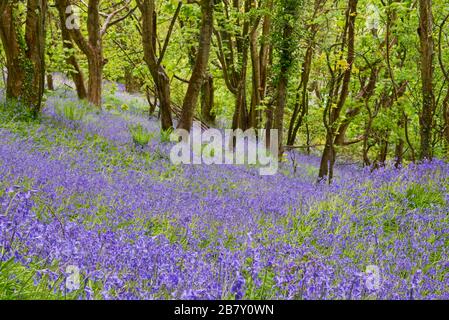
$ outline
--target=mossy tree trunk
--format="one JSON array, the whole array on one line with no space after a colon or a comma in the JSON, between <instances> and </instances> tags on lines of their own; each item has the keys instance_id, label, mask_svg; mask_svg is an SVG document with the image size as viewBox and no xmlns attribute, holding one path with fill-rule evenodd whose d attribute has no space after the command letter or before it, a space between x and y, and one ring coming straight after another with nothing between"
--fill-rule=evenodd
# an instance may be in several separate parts
<instances>
[{"instance_id":1,"label":"mossy tree trunk","mask_svg":"<svg viewBox=\"0 0 449 320\"><path fill-rule=\"evenodd\" d=\"M40 112L45 83L45 18L47 7L47 0L28 0L26 4L25 33L24 35L21 28L22 22L18 14L19 6L25 5L10 1L2 0L0 7L0 36L6 56L8 74L6 88L6 94L7 98L17 99L21 101L35 117Z\"/></svg>"}]
</instances>

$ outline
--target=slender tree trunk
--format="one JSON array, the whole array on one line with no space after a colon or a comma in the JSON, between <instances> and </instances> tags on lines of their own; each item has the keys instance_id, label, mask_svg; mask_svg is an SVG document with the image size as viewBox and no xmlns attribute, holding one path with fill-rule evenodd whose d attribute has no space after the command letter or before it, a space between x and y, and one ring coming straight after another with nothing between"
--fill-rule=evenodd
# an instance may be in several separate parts
<instances>
[{"instance_id":1,"label":"slender tree trunk","mask_svg":"<svg viewBox=\"0 0 449 320\"><path fill-rule=\"evenodd\" d=\"M215 120L215 115L212 110L214 106L214 85L213 76L210 74L208 74L202 86L201 91L201 108L202 118L206 123L210 124L214 124Z\"/></svg>"},{"instance_id":2,"label":"slender tree trunk","mask_svg":"<svg viewBox=\"0 0 449 320\"><path fill-rule=\"evenodd\" d=\"M433 31L432 0L419 0L419 6L420 22L419 31L421 54L421 71L422 93L422 110L420 116L421 149L420 156L421 159L432 159L432 134L434 107L433 80L433 64L434 46L432 33Z\"/></svg>"},{"instance_id":3,"label":"slender tree trunk","mask_svg":"<svg viewBox=\"0 0 449 320\"><path fill-rule=\"evenodd\" d=\"M336 130L336 135L334 143L337 145L344 145L346 137L346 132L349 126L354 119L361 111L361 107L356 107L348 110L345 115L344 119L341 122L337 131ZM357 96L357 100L360 102L364 101L367 102L371 98L375 91L379 72L381 67L373 66L371 72L368 82L365 87L364 85L361 90Z\"/></svg>"},{"instance_id":4,"label":"slender tree trunk","mask_svg":"<svg viewBox=\"0 0 449 320\"><path fill-rule=\"evenodd\" d=\"M282 157L284 151L283 148L283 131L284 127L283 123L284 119L284 112L287 101L287 97L288 77L281 76L278 87L278 97L277 106L275 111L274 124L274 128L278 130L278 139L279 157ZM282 70L282 67L280 72L287 72L286 70Z\"/></svg>"},{"instance_id":5,"label":"slender tree trunk","mask_svg":"<svg viewBox=\"0 0 449 320\"><path fill-rule=\"evenodd\" d=\"M307 30L310 31L310 36L304 59L302 66L301 80L297 91L294 111L290 121L287 138L287 145L293 145L296 139L296 137L305 117L308 112L308 92L307 92L309 83L312 60L314 50L316 34L319 26L314 22L307 26ZM313 21L321 11L327 0L314 0L314 8L312 18Z\"/></svg>"},{"instance_id":6,"label":"slender tree trunk","mask_svg":"<svg viewBox=\"0 0 449 320\"><path fill-rule=\"evenodd\" d=\"M88 78L87 96L88 100L91 104L101 108L102 75L102 73L105 62L103 58L102 41L102 37L108 24L105 25L103 31L100 25L100 15L99 6L100 0L89 0L87 14L88 18L87 23L88 39L86 40L81 32L78 28L73 28L69 29L70 35L72 39L86 56L88 61L89 79ZM66 0L58 0L58 7L65 11L69 2ZM63 17L67 17L65 13Z\"/></svg>"},{"instance_id":7,"label":"slender tree trunk","mask_svg":"<svg viewBox=\"0 0 449 320\"><path fill-rule=\"evenodd\" d=\"M277 88L277 104L274 117L274 128L278 130L278 141L279 157L281 158L284 151L283 147L284 141L283 137L284 123L284 116L288 93L289 74L292 64L295 43L293 38L294 30L293 21L297 15L298 9L297 3L290 1L284 1L283 5L282 20L283 18L282 27L282 36L280 52L280 67L279 80Z\"/></svg>"},{"instance_id":8,"label":"slender tree trunk","mask_svg":"<svg viewBox=\"0 0 449 320\"><path fill-rule=\"evenodd\" d=\"M103 38L108 28L116 23L123 20L129 15L130 11L124 16L113 21L112 20L117 14L128 7L127 5L115 10L106 16L104 24L101 26L100 19L100 0L89 0L87 6L88 6L87 13L87 29L88 37L87 42L79 28L73 28L69 29L71 37L80 49L86 56L88 61L89 76L88 85L88 92L87 96L90 103L100 108L101 108L102 79L103 69L106 61L103 56ZM63 2L66 0L57 0Z\"/></svg>"},{"instance_id":9,"label":"slender tree trunk","mask_svg":"<svg viewBox=\"0 0 449 320\"><path fill-rule=\"evenodd\" d=\"M48 73L46 77L47 81L47 89L51 91L54 91L54 86L53 75L50 73Z\"/></svg>"},{"instance_id":10,"label":"slender tree trunk","mask_svg":"<svg viewBox=\"0 0 449 320\"><path fill-rule=\"evenodd\" d=\"M254 44L251 44L251 49L252 71L252 93L251 98L250 117L249 126L255 128L259 128L260 118L260 112L258 112L257 108L260 104L261 100L260 83L261 85L259 62L258 55L258 51L254 49Z\"/></svg>"},{"instance_id":11,"label":"slender tree trunk","mask_svg":"<svg viewBox=\"0 0 449 320\"><path fill-rule=\"evenodd\" d=\"M446 95L443 102L443 115L444 129L445 149L446 153L446 157L449 157L449 89L448 87Z\"/></svg>"},{"instance_id":12,"label":"slender tree trunk","mask_svg":"<svg viewBox=\"0 0 449 320\"><path fill-rule=\"evenodd\" d=\"M213 22L214 0L201 0L202 17L202 21L200 33L200 40L195 63L184 100L182 108L182 113L179 121L178 128L184 129L188 131L192 128L194 113L200 91L207 69L210 51L211 40L213 28Z\"/></svg>"},{"instance_id":13,"label":"slender tree trunk","mask_svg":"<svg viewBox=\"0 0 449 320\"><path fill-rule=\"evenodd\" d=\"M266 135L265 139L266 143L266 148L269 149L271 145L271 141L270 139L271 135L270 134L270 130L273 129L274 115L273 108L274 110L274 108L271 102L267 107L266 110L266 122L265 127L266 131Z\"/></svg>"},{"instance_id":14,"label":"slender tree trunk","mask_svg":"<svg viewBox=\"0 0 449 320\"><path fill-rule=\"evenodd\" d=\"M270 70L270 66L272 65L272 46L269 37L271 31L271 27L272 23L270 14L266 14L264 18L262 29L262 42L259 55L260 61L260 96L261 100L265 99L267 92L267 81ZM269 148L270 146L270 130L273 124L273 108L271 102L267 107L265 111L266 119L265 127L266 131L266 147ZM273 0L268 0L267 5L268 10L271 11L273 4ZM258 114L260 121L262 121L262 111L259 111Z\"/></svg>"},{"instance_id":15,"label":"slender tree trunk","mask_svg":"<svg viewBox=\"0 0 449 320\"><path fill-rule=\"evenodd\" d=\"M249 34L250 24L248 20L243 22L242 35L236 38L236 45L238 53L241 54L241 61L235 73L235 81L237 85L236 104L234 113L232 129L240 129L245 130L249 127L250 117L247 107L247 87L246 82L247 78L248 52L250 45L250 41ZM250 10L251 4L251 0L245 0L245 11L247 14ZM238 1L234 1L234 7L238 9Z\"/></svg>"},{"instance_id":16,"label":"slender tree trunk","mask_svg":"<svg viewBox=\"0 0 449 320\"><path fill-rule=\"evenodd\" d=\"M149 104L149 115L150 117L154 114L158 101L157 95L158 96L157 92L157 88L154 89L156 93L156 97L155 95L154 98L151 92L147 87L145 92L146 94L146 98Z\"/></svg>"},{"instance_id":17,"label":"slender tree trunk","mask_svg":"<svg viewBox=\"0 0 449 320\"><path fill-rule=\"evenodd\" d=\"M262 29L262 42L259 55L260 59L260 91L261 99L264 99L266 95L268 74L270 69L270 54L272 47L269 38L271 30L271 25L272 23L270 14L266 14L264 18ZM273 0L267 0L267 10L271 11L273 7Z\"/></svg>"},{"instance_id":18,"label":"slender tree trunk","mask_svg":"<svg viewBox=\"0 0 449 320\"><path fill-rule=\"evenodd\" d=\"M368 119L365 127L363 141L363 157L362 155L363 161L363 165L366 166L370 166L371 162L368 155L369 149L369 140L371 132L372 124L375 116L371 110L367 101L365 103L368 115Z\"/></svg>"},{"instance_id":19,"label":"slender tree trunk","mask_svg":"<svg viewBox=\"0 0 449 320\"><path fill-rule=\"evenodd\" d=\"M334 138L336 133L336 129L335 125L339 118L349 93L349 85L352 73L352 69L355 58L355 26L357 14L357 8L358 0L348 0L348 9L346 14L347 20L344 33L345 35L347 30L348 42L347 41L348 52L347 59L348 67L344 73L339 99L335 108L329 108L329 127L326 139L326 144L322 155L319 174L319 180L323 179L327 176L330 183L333 177L333 167L336 159L336 155L334 147Z\"/></svg>"},{"instance_id":20,"label":"slender tree trunk","mask_svg":"<svg viewBox=\"0 0 449 320\"><path fill-rule=\"evenodd\" d=\"M308 106L308 100L307 89L309 81L312 59L313 49L310 43L306 51L305 58L302 67L301 81L297 91L296 100L294 111L292 117L290 121L287 139L287 145L293 145L300 127L307 112Z\"/></svg>"},{"instance_id":21,"label":"slender tree trunk","mask_svg":"<svg viewBox=\"0 0 449 320\"><path fill-rule=\"evenodd\" d=\"M246 92L246 81L243 80L246 79L246 75L243 79L242 77L237 90L235 106L235 112L234 110L232 129L239 129L246 130L248 127L248 121L249 117L247 109Z\"/></svg>"},{"instance_id":22,"label":"slender tree trunk","mask_svg":"<svg viewBox=\"0 0 449 320\"><path fill-rule=\"evenodd\" d=\"M252 90L250 111L249 122L249 127L258 128L260 123L260 111L257 109L261 102L261 79L260 60L258 46L258 41L257 32L260 21L257 20L250 33L250 51L251 55L252 77Z\"/></svg>"},{"instance_id":23,"label":"slender tree trunk","mask_svg":"<svg viewBox=\"0 0 449 320\"><path fill-rule=\"evenodd\" d=\"M170 81L163 66L158 62L158 58L156 56L156 34L157 32L155 20L155 0L144 0L138 2L140 10L142 14L142 42L144 50L144 59L151 74L156 87L156 91L159 101L159 108L161 116L161 128L165 131L173 128L173 122L171 112L171 98ZM150 110L151 115L153 113L156 105L156 98Z\"/></svg>"},{"instance_id":24,"label":"slender tree trunk","mask_svg":"<svg viewBox=\"0 0 449 320\"><path fill-rule=\"evenodd\" d=\"M63 46L66 51L71 53L66 57L66 63L71 66L73 70L69 71L69 75L74 83L77 91L78 98L82 100L87 98L87 90L85 84L85 80L84 75L80 67L76 57L73 51L74 47L70 33L66 25L66 9L68 5L68 0L58 0L55 2L58 10L60 22L61 33L63 42Z\"/></svg>"},{"instance_id":25,"label":"slender tree trunk","mask_svg":"<svg viewBox=\"0 0 449 320\"><path fill-rule=\"evenodd\" d=\"M164 71L160 72L158 71L162 69L161 65L158 69L157 84L157 91L159 95L159 108L161 123L161 128L165 131L173 129L173 122L171 112L171 99L170 80Z\"/></svg>"}]
</instances>

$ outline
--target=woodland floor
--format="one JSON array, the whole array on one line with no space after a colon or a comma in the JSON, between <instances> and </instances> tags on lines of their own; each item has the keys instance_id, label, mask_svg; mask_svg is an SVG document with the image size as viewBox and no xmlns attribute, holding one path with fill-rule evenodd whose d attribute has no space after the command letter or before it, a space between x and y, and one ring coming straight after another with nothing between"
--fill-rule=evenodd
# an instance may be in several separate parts
<instances>
[{"instance_id":1,"label":"woodland floor","mask_svg":"<svg viewBox=\"0 0 449 320\"><path fill-rule=\"evenodd\" d=\"M145 102L120 90L104 98L106 109L101 112L77 101L72 91L59 90L49 95L41 119L32 122L7 112L12 106L1 105L0 120L0 299L38 298L75 299L381 299L422 299L449 298L449 165L441 161L409 166L400 170L388 167L371 172L355 165L341 165L336 167L336 178L332 186L316 183L319 158L295 153L288 156L275 176L259 176L257 167L242 166L172 165L169 159L171 144L160 133L157 118L147 119ZM139 123L152 135L149 144L143 148L135 147L129 128ZM80 272L80 288L66 287L73 266ZM297 172L292 172L292 157L298 164Z\"/></svg>"}]
</instances>

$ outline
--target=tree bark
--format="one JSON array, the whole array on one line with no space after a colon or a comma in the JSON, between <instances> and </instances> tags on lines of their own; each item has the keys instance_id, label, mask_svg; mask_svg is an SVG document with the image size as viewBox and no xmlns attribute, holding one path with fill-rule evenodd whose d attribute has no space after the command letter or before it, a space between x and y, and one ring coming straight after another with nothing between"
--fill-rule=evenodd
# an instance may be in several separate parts
<instances>
[{"instance_id":1,"label":"tree bark","mask_svg":"<svg viewBox=\"0 0 449 320\"><path fill-rule=\"evenodd\" d=\"M278 129L278 141L279 157L281 158L284 152L283 145L284 115L287 102L289 73L292 65L295 42L293 38L294 30L293 20L295 20L297 13L297 3L290 1L284 1L282 5L284 6L281 19L282 19L282 39L280 42L280 69L277 90L277 103L274 116L274 129Z\"/></svg>"},{"instance_id":2,"label":"tree bark","mask_svg":"<svg viewBox=\"0 0 449 320\"><path fill-rule=\"evenodd\" d=\"M101 108L102 79L103 69L106 62L103 56L103 38L109 27L125 19L134 9L128 11L128 13L119 18L112 20L115 16L128 7L129 3L118 9L109 14L103 14L106 16L105 21L101 26L100 19L100 13L99 8L100 0L89 0L87 13L88 17L87 24L88 37L87 42L79 29L73 28L69 30L72 39L86 56L88 61L89 76L88 85L88 101L92 104L100 108ZM59 1L64 2L64 4L71 3L64 0L56 0Z\"/></svg>"},{"instance_id":3,"label":"tree bark","mask_svg":"<svg viewBox=\"0 0 449 320\"><path fill-rule=\"evenodd\" d=\"M183 103L181 116L179 121L178 128L190 131L193 121L194 113L200 91L207 69L210 51L212 33L213 29L213 20L214 0L201 0L202 20L200 34L200 40L195 63L189 83L189 85Z\"/></svg>"},{"instance_id":4,"label":"tree bark","mask_svg":"<svg viewBox=\"0 0 449 320\"><path fill-rule=\"evenodd\" d=\"M144 50L144 59L148 67L156 86L156 90L159 100L159 106L161 117L161 128L165 131L173 128L173 122L171 112L171 98L170 81L163 66L158 62L158 58L156 56L156 34L157 32L155 20L155 4L154 0L143 0L139 1L138 0L139 8L142 14L142 42Z\"/></svg>"},{"instance_id":5,"label":"tree bark","mask_svg":"<svg viewBox=\"0 0 449 320\"><path fill-rule=\"evenodd\" d=\"M260 112L257 108L261 102L261 78L260 61L259 52L257 44L258 39L257 36L257 31L259 22L253 27L250 33L250 51L251 55L252 75L252 91L249 122L249 127L258 128L260 123Z\"/></svg>"},{"instance_id":6,"label":"tree bark","mask_svg":"<svg viewBox=\"0 0 449 320\"><path fill-rule=\"evenodd\" d=\"M348 50L347 57L348 68L345 70L339 98L335 108L329 108L329 122L325 148L324 148L321 160L319 174L319 180L323 179L327 176L330 183L333 177L333 168L336 158L333 139L336 133L336 129L335 125L339 118L347 98L349 91L349 84L351 79L352 69L355 58L355 25L356 21L358 0L348 0L348 9L346 13L346 20L347 22L345 27L344 34L348 36L347 45Z\"/></svg>"},{"instance_id":7,"label":"tree bark","mask_svg":"<svg viewBox=\"0 0 449 320\"><path fill-rule=\"evenodd\" d=\"M433 27L432 6L432 0L419 0L419 6L420 22L418 31L420 39L421 59L422 104L422 110L420 116L421 149L420 156L421 159L432 159L432 134L434 107L433 80L433 64L434 46L432 32Z\"/></svg>"},{"instance_id":8,"label":"tree bark","mask_svg":"<svg viewBox=\"0 0 449 320\"><path fill-rule=\"evenodd\" d=\"M272 47L269 39L271 28L272 21L271 20L271 14L265 15L262 30L262 42L259 55L260 59L260 83L261 99L265 98L266 92L268 75L269 71L270 63L269 64L270 58L270 54ZM269 11L272 10L273 4L273 0L269 0L267 7Z\"/></svg>"},{"instance_id":9,"label":"tree bark","mask_svg":"<svg viewBox=\"0 0 449 320\"><path fill-rule=\"evenodd\" d=\"M100 33L101 31L99 6L100 0L89 0L88 7L88 18L87 23L88 35L89 49L87 53L89 75L88 84L88 101L95 106L101 107L102 79L103 68L104 64L103 55L102 37Z\"/></svg>"},{"instance_id":10,"label":"tree bark","mask_svg":"<svg viewBox=\"0 0 449 320\"><path fill-rule=\"evenodd\" d=\"M0 37L3 43L4 49L6 55L8 72L6 96L9 98L19 99L31 112L35 117L40 112L45 85L45 19L47 8L47 4L46 0L28 0L26 7L25 34L24 37L20 32L20 26L15 13L17 4L3 1L0 7L1 10L0 15L1 19L0 24ZM25 41L21 44L23 37Z\"/></svg>"},{"instance_id":11,"label":"tree bark","mask_svg":"<svg viewBox=\"0 0 449 320\"><path fill-rule=\"evenodd\" d=\"M344 120L342 120L340 125L336 132L336 135L334 143L337 145L344 145L346 137L346 132L354 118L359 114L361 110L361 106L350 109L346 112ZM360 102L367 101L371 98L375 91L377 81L379 72L381 67L373 66L371 70L370 78L369 79L367 85L362 88L360 92L357 96L357 102L362 103Z\"/></svg>"},{"instance_id":12,"label":"tree bark","mask_svg":"<svg viewBox=\"0 0 449 320\"><path fill-rule=\"evenodd\" d=\"M215 115L212 110L214 106L214 85L213 76L210 74L208 74L202 86L201 91L201 108L202 118L206 123L210 124L214 124L215 120Z\"/></svg>"},{"instance_id":13,"label":"tree bark","mask_svg":"<svg viewBox=\"0 0 449 320\"><path fill-rule=\"evenodd\" d=\"M6 98L18 98L21 96L25 78L25 71L20 60L20 57L23 53L23 49L19 44L17 31L18 27L18 23L13 18L13 5L7 4L3 4L2 8L0 24L0 33L6 57L7 76L6 89Z\"/></svg>"},{"instance_id":14,"label":"tree bark","mask_svg":"<svg viewBox=\"0 0 449 320\"><path fill-rule=\"evenodd\" d=\"M300 127L302 125L304 118L308 112L308 86L315 43L315 39L318 29L318 25L314 22L308 25L306 29L310 31L310 36L307 47L302 66L302 70L300 84L297 89L296 100L293 114L290 121L287 138L287 145L293 145ZM327 0L314 0L314 8L311 21L313 21L322 10Z\"/></svg>"},{"instance_id":15,"label":"tree bark","mask_svg":"<svg viewBox=\"0 0 449 320\"><path fill-rule=\"evenodd\" d=\"M80 67L74 52L74 47L72 39L69 31L66 26L66 9L69 4L68 0L56 0L56 6L58 10L60 22L61 33L63 42L63 46L66 51L71 53L66 57L66 63L71 66L74 70L69 71L69 75L74 83L77 91L78 98L82 100L87 98L87 88L86 90L84 75Z\"/></svg>"},{"instance_id":16,"label":"tree bark","mask_svg":"<svg viewBox=\"0 0 449 320\"><path fill-rule=\"evenodd\" d=\"M102 54L102 48L96 48L87 56L88 60L88 69L89 73L88 86L88 101L92 104L98 107L101 107L102 83L103 72L103 68L104 64Z\"/></svg>"},{"instance_id":17,"label":"tree bark","mask_svg":"<svg viewBox=\"0 0 449 320\"><path fill-rule=\"evenodd\" d=\"M287 145L293 145L300 127L307 112L308 106L308 100L307 90L309 79L312 60L313 48L310 43L306 51L305 58L302 67L301 81L297 92L295 105L294 110L289 126L287 138Z\"/></svg>"},{"instance_id":18,"label":"tree bark","mask_svg":"<svg viewBox=\"0 0 449 320\"><path fill-rule=\"evenodd\" d=\"M88 20L87 22L88 36L87 42L79 29L75 28L69 29L70 35L79 48L86 56L88 61L89 79L88 78L87 96L89 103L98 107L101 108L102 73L104 63L102 53L102 39L100 23L99 0L89 0L88 5ZM58 0L65 11L67 6L71 2L64 0Z\"/></svg>"},{"instance_id":19,"label":"tree bark","mask_svg":"<svg viewBox=\"0 0 449 320\"><path fill-rule=\"evenodd\" d=\"M449 89L448 87L446 95L444 99L442 109L443 107L443 115L444 129L445 149L446 153L446 157L449 157Z\"/></svg>"},{"instance_id":20,"label":"tree bark","mask_svg":"<svg viewBox=\"0 0 449 320\"><path fill-rule=\"evenodd\" d=\"M51 91L54 91L55 88L54 87L53 75L50 73L48 73L46 77L47 81L47 89Z\"/></svg>"},{"instance_id":21,"label":"tree bark","mask_svg":"<svg viewBox=\"0 0 449 320\"><path fill-rule=\"evenodd\" d=\"M218 56L223 72L225 83L228 89L235 96L235 106L232 123L232 128L246 130L250 125L250 113L247 109L247 96L246 87L248 56L248 51L250 47L250 39L249 35L250 29L250 24L249 19L244 19L243 24L239 18L236 23L241 29L241 31L230 31L225 26L219 31L215 30L215 34L217 39L218 49ZM232 1L232 8L230 2L223 2L226 17L229 17L229 11L233 10L237 11L241 10L241 2L237 0ZM251 10L252 0L244 0L244 8L246 15Z\"/></svg>"}]
</instances>

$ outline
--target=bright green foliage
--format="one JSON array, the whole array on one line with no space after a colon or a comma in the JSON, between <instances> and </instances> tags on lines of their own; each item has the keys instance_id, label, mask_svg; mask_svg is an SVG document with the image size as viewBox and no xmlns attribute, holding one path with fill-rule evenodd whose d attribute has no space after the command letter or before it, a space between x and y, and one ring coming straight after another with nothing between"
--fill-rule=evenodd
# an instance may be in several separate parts
<instances>
[{"instance_id":1,"label":"bright green foliage","mask_svg":"<svg viewBox=\"0 0 449 320\"><path fill-rule=\"evenodd\" d=\"M132 136L134 143L138 146L144 147L144 146L148 145L149 141L154 137L154 134L149 132L145 127L140 124L136 124L138 125L129 126L131 127L129 129Z\"/></svg>"}]
</instances>

